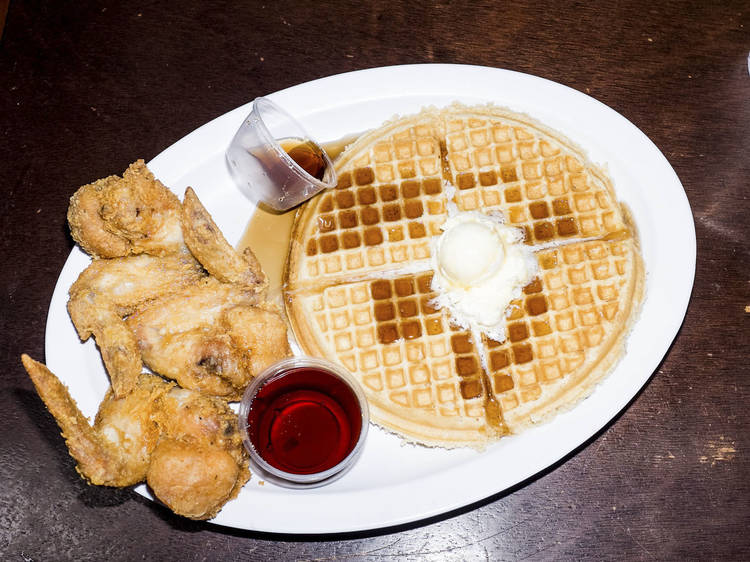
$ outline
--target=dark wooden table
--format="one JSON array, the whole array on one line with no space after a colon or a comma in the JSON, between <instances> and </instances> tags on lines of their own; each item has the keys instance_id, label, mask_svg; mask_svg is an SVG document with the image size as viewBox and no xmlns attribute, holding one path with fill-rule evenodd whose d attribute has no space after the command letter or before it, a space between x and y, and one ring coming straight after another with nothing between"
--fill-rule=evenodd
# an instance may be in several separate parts
<instances>
[{"instance_id":1,"label":"dark wooden table","mask_svg":"<svg viewBox=\"0 0 750 562\"><path fill-rule=\"evenodd\" d=\"M7 560L262 559L461 560L580 559L748 559L750 555L749 369L750 341L750 205L747 198L750 173L750 22L748 1L708 2L603 1L598 3L438 2L256 2L244 3L184 0L180 2L31 2L12 0L0 44L0 179L2 332L0 402L0 558ZM400 528L345 535L301 537L239 531L182 519L128 490L89 487L78 477L54 422L41 404L19 362L22 351L43 359L46 316L55 281L73 245L64 219L69 197L80 184L121 171L137 157L149 159L203 123L259 96L305 81L356 69L417 62L467 63L516 70L548 78L593 96L630 119L661 149L679 175L692 205L698 237L698 263L692 300L680 334L646 387L620 416L567 459L519 487L453 513Z\"/></svg>"}]
</instances>

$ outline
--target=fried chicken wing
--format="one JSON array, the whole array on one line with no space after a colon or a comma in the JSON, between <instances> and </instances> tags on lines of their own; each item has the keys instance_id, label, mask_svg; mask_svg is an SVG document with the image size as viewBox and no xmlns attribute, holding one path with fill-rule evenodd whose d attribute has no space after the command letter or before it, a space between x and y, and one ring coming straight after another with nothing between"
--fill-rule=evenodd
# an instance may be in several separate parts
<instances>
[{"instance_id":1,"label":"fried chicken wing","mask_svg":"<svg viewBox=\"0 0 750 562\"><path fill-rule=\"evenodd\" d=\"M153 371L178 382L182 387L197 390L212 395L238 399L251 373L249 355L237 347L229 336L215 329L200 327L181 332L166 334L159 337L159 341L152 345L144 339L137 340L139 344L143 345L141 353L145 364Z\"/></svg>"},{"instance_id":2,"label":"fried chicken wing","mask_svg":"<svg viewBox=\"0 0 750 562\"><path fill-rule=\"evenodd\" d=\"M137 378L142 369L142 363L136 339L122 318L129 314L140 304L197 283L204 275L202 268L187 252L163 257L143 255L109 259L95 260L80 275L69 291L68 311L80 338L84 341L93 335L100 349L105 366L110 377L115 396L122 397L134 387Z\"/></svg>"},{"instance_id":3,"label":"fried chicken wing","mask_svg":"<svg viewBox=\"0 0 750 562\"><path fill-rule=\"evenodd\" d=\"M143 255L93 261L79 276L69 290L70 299L97 302L107 301L119 315L124 316L130 314L140 305L147 301L196 283L206 276L202 268L188 252L162 257Z\"/></svg>"},{"instance_id":4,"label":"fried chicken wing","mask_svg":"<svg viewBox=\"0 0 750 562\"><path fill-rule=\"evenodd\" d=\"M265 365L290 354L285 325L277 313L258 308L258 296L249 288L220 282L210 277L198 284L148 303L127 319L127 324L134 334L144 362L152 370L168 378L176 380L180 386L231 399L239 399L253 376Z\"/></svg>"},{"instance_id":5,"label":"fried chicken wing","mask_svg":"<svg viewBox=\"0 0 750 562\"><path fill-rule=\"evenodd\" d=\"M122 177L111 176L83 186L72 196L68 211L68 220L72 237L86 252L94 257L105 258L121 257L133 254L147 253L160 256L184 250L181 222L182 208L178 198L153 176L141 159L129 166Z\"/></svg>"},{"instance_id":6,"label":"fried chicken wing","mask_svg":"<svg viewBox=\"0 0 750 562\"><path fill-rule=\"evenodd\" d=\"M152 420L158 398L167 392L173 384L153 375L141 374L134 390L124 398L116 399L112 392L108 392L100 406L93 427L80 411L66 388L45 365L23 354L22 362L41 398L61 429L71 456L77 461L77 472L92 484L122 487L135 484L145 479L152 452L156 446L159 435L157 426Z\"/></svg>"},{"instance_id":7,"label":"fried chicken wing","mask_svg":"<svg viewBox=\"0 0 750 562\"><path fill-rule=\"evenodd\" d=\"M235 415L226 400L239 399L250 380L272 362L291 355L286 326L277 310L265 304L262 295L268 281L251 250L240 255L230 246L191 188L187 189L183 204L138 160L121 177L111 176L80 188L71 199L67 217L74 240L94 259L70 288L67 310L82 341L93 335L112 383L92 424L83 415L65 387L47 367L23 354L22 362L49 411L54 415L80 474L92 484L122 487L146 481L156 497L178 514L198 520L214 517L227 501L236 496L251 475ZM157 374L142 373L144 364Z\"/></svg>"},{"instance_id":8,"label":"fried chicken wing","mask_svg":"<svg viewBox=\"0 0 750 562\"><path fill-rule=\"evenodd\" d=\"M250 476L247 458L237 424L237 418L226 401L197 392L179 388L155 375L144 373L138 379L136 387L124 398L117 398L110 392L105 396L92 427L80 411L66 388L47 367L23 354L22 361L40 396L60 427L71 455L77 462L77 471L91 484L123 487L146 481L156 496L176 513L194 519L205 519L215 516L227 501L237 495Z\"/></svg>"},{"instance_id":9,"label":"fried chicken wing","mask_svg":"<svg viewBox=\"0 0 750 562\"><path fill-rule=\"evenodd\" d=\"M229 244L213 220L192 189L188 187L185 192L183 204L183 228L184 240L191 252L203 265L209 273L221 281L254 288L259 292L267 286L267 280L258 260L249 248L241 255Z\"/></svg>"}]
</instances>

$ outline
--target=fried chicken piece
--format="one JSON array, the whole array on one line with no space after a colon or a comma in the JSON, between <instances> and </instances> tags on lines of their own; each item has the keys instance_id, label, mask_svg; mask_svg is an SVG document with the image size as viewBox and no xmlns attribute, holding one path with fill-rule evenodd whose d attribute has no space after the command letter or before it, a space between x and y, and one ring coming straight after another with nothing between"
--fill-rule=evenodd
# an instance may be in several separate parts
<instances>
[{"instance_id":1,"label":"fried chicken piece","mask_svg":"<svg viewBox=\"0 0 750 562\"><path fill-rule=\"evenodd\" d=\"M136 387L124 398L117 398L110 392L105 396L92 427L80 411L66 388L47 367L23 354L22 361L40 396L60 427L70 454L77 462L77 471L91 484L124 487L146 480L156 496L176 513L194 519L205 519L215 516L227 501L237 495L250 476L247 458L237 424L237 418L226 401L197 392L181 389L155 375L144 373L139 376Z\"/></svg>"},{"instance_id":2,"label":"fried chicken piece","mask_svg":"<svg viewBox=\"0 0 750 562\"><path fill-rule=\"evenodd\" d=\"M279 360L293 355L288 341L286 324L277 311L269 306L262 307L235 307L226 311L222 319L222 324L233 341L238 347L248 350L250 357L251 370L254 376L260 374L266 367Z\"/></svg>"},{"instance_id":3,"label":"fried chicken piece","mask_svg":"<svg viewBox=\"0 0 750 562\"><path fill-rule=\"evenodd\" d=\"M252 287L259 292L266 288L268 282L258 260L249 248L241 255L229 244L193 190L189 186L185 192L183 204L183 230L184 240L191 252L210 274L225 283L232 283L248 287Z\"/></svg>"},{"instance_id":4,"label":"fried chicken piece","mask_svg":"<svg viewBox=\"0 0 750 562\"><path fill-rule=\"evenodd\" d=\"M137 340L122 318L131 313L140 304L195 284L204 276L202 268L188 253L182 253L163 257L143 255L109 259L95 260L80 275L69 291L68 311L80 338L84 341L93 335L100 350L116 397L122 397L132 390L142 369L142 364Z\"/></svg>"},{"instance_id":5,"label":"fried chicken piece","mask_svg":"<svg viewBox=\"0 0 750 562\"><path fill-rule=\"evenodd\" d=\"M190 445L174 439L162 439L153 454L147 477L147 483L158 499L177 514L193 519L209 519L215 516L225 503L236 496L249 477L249 472L245 467L248 477L227 451L213 447L202 445Z\"/></svg>"},{"instance_id":6,"label":"fried chicken piece","mask_svg":"<svg viewBox=\"0 0 750 562\"><path fill-rule=\"evenodd\" d=\"M94 260L79 276L69 290L70 300L100 301L106 299L120 316L128 315L144 302L197 283L206 276L199 263L187 252L163 257L144 255L98 260Z\"/></svg>"},{"instance_id":7,"label":"fried chicken piece","mask_svg":"<svg viewBox=\"0 0 750 562\"><path fill-rule=\"evenodd\" d=\"M91 256L101 258L112 258L144 253L160 256L184 250L181 222L182 208L178 198L153 176L141 159L129 166L122 177L111 176L83 186L71 197L68 213L68 221L73 239Z\"/></svg>"},{"instance_id":8,"label":"fried chicken piece","mask_svg":"<svg viewBox=\"0 0 750 562\"><path fill-rule=\"evenodd\" d=\"M210 277L198 284L148 303L127 319L127 325L134 334L144 362L153 371L176 381L182 387L232 399L239 399L253 376L259 372L259 367L290 354L285 325L278 314L258 308L258 297L251 288L222 283Z\"/></svg>"},{"instance_id":9,"label":"fried chicken piece","mask_svg":"<svg viewBox=\"0 0 750 562\"><path fill-rule=\"evenodd\" d=\"M251 371L248 354L236 347L229 336L216 330L203 327L176 333L164 334L155 345L143 339L138 340L144 362L151 370L176 381L183 387L234 400L239 399Z\"/></svg>"},{"instance_id":10,"label":"fried chicken piece","mask_svg":"<svg viewBox=\"0 0 750 562\"><path fill-rule=\"evenodd\" d=\"M147 474L147 481L157 497L178 514L197 519L206 519L214 516L226 502L237 495L250 476L246 455L237 423L237 417L227 405L226 401L197 392L176 388L164 396L156 418L162 433Z\"/></svg>"},{"instance_id":11,"label":"fried chicken piece","mask_svg":"<svg viewBox=\"0 0 750 562\"><path fill-rule=\"evenodd\" d=\"M135 389L124 398L118 399L109 391L100 406L93 427L80 411L66 388L47 367L22 354L22 362L36 388L37 392L60 427L70 454L78 463L76 469L80 475L93 484L122 487L139 483L145 479L151 456L159 436L158 428L152 420L158 398L166 393L173 385L154 375L142 374L138 379Z\"/></svg>"}]
</instances>

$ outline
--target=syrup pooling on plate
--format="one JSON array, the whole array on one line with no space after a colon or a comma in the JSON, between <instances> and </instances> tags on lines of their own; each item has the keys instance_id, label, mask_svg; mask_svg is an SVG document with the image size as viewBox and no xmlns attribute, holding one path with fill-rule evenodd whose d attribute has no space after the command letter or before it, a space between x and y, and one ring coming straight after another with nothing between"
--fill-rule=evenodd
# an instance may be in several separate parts
<instances>
[{"instance_id":1,"label":"syrup pooling on plate","mask_svg":"<svg viewBox=\"0 0 750 562\"><path fill-rule=\"evenodd\" d=\"M242 252L247 247L252 248L262 267L268 279L268 296L269 300L280 303L282 276L290 241L290 236L297 208L284 212L275 211L263 205L256 208L250 218L243 234L237 246L238 251ZM350 144L358 138L358 134L344 136L340 139L320 144L332 161ZM290 150L299 145L297 141L291 144Z\"/></svg>"}]
</instances>

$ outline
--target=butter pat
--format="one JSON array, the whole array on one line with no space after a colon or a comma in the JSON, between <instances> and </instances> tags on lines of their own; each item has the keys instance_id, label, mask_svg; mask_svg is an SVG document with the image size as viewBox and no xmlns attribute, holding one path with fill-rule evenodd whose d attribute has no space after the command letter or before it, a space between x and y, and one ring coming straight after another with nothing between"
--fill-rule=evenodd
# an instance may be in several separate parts
<instances>
[{"instance_id":1,"label":"butter pat","mask_svg":"<svg viewBox=\"0 0 750 562\"><path fill-rule=\"evenodd\" d=\"M458 212L449 217L442 227L443 233L432 241L432 263L434 274L431 288L438 293L434 305L449 309L453 321L463 328L478 331L497 341L505 341L505 320L510 303L521 296L522 290L538 273L538 263L531 249L523 245L523 231L504 224L502 218L475 212Z\"/></svg>"},{"instance_id":2,"label":"butter pat","mask_svg":"<svg viewBox=\"0 0 750 562\"><path fill-rule=\"evenodd\" d=\"M450 281L466 288L479 284L485 279L497 272L502 265L505 256L504 241L494 227L478 220L464 220L456 223L445 231L438 244L438 257L439 269Z\"/></svg>"}]
</instances>

